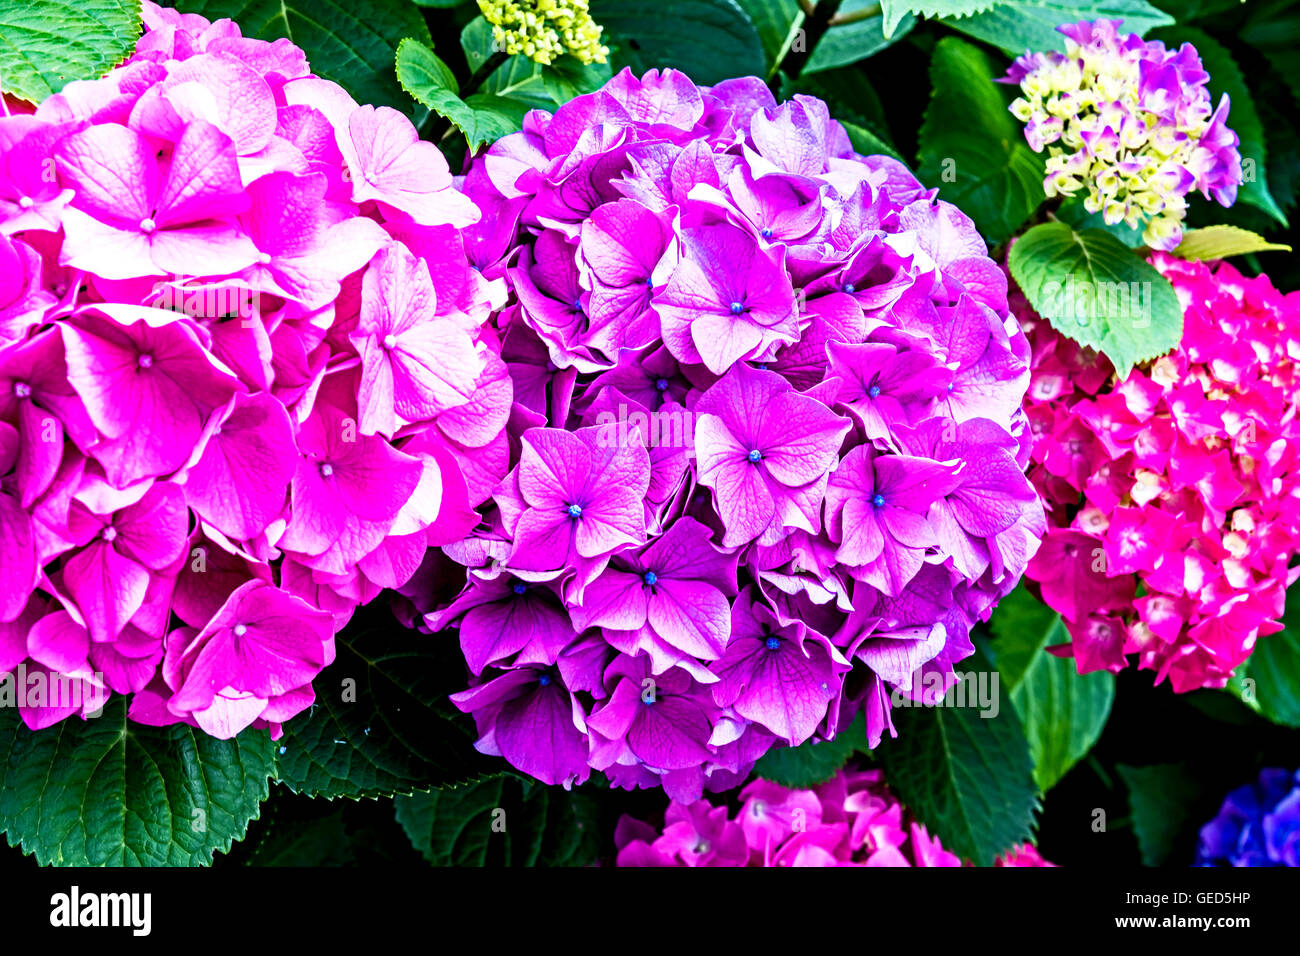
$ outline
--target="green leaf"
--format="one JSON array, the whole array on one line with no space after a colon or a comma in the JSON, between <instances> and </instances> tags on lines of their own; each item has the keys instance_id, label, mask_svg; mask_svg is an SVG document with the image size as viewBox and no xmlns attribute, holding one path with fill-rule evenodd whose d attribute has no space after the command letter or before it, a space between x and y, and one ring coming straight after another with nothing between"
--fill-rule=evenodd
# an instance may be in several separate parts
<instances>
[{"instance_id":1,"label":"green leaf","mask_svg":"<svg viewBox=\"0 0 1300 956\"><path fill-rule=\"evenodd\" d=\"M1250 657L1243 667L1241 678L1234 678L1239 697L1249 706L1272 722L1291 727L1300 727L1300 584L1288 591L1282 630L1259 638Z\"/></svg>"},{"instance_id":2,"label":"green leaf","mask_svg":"<svg viewBox=\"0 0 1300 956\"><path fill-rule=\"evenodd\" d=\"M1246 678L1254 680L1254 700L1261 714L1275 723L1300 728L1300 632L1289 626L1286 630L1262 638L1258 641L1246 668Z\"/></svg>"},{"instance_id":3,"label":"green leaf","mask_svg":"<svg viewBox=\"0 0 1300 956\"><path fill-rule=\"evenodd\" d=\"M1163 355L1179 344L1182 332L1182 312L1171 284L1160 273L1107 232L1092 229L1076 232L1063 222L1035 225L1011 247L1007 261L1012 275L1036 311L1065 336L1102 352L1111 360L1121 381L1135 364Z\"/></svg>"},{"instance_id":4,"label":"green leaf","mask_svg":"<svg viewBox=\"0 0 1300 956\"><path fill-rule=\"evenodd\" d=\"M1248 0L1154 0L1154 5L1177 17L1180 22L1188 22L1232 10L1241 10ZM1288 4L1290 0L1283 0Z\"/></svg>"},{"instance_id":5,"label":"green leaf","mask_svg":"<svg viewBox=\"0 0 1300 956\"><path fill-rule=\"evenodd\" d=\"M568 792L505 774L470 785L396 798L396 817L415 847L431 865L441 867L524 866L579 866L594 863L599 850L598 810L593 799L581 789Z\"/></svg>"},{"instance_id":6,"label":"green leaf","mask_svg":"<svg viewBox=\"0 0 1300 956\"><path fill-rule=\"evenodd\" d=\"M246 861L246 865L263 867L340 866L355 862L349 845L350 835L345 825L342 809L335 804L335 809L323 816L313 819L272 826L265 839L259 844Z\"/></svg>"},{"instance_id":7,"label":"green leaf","mask_svg":"<svg viewBox=\"0 0 1300 956\"><path fill-rule=\"evenodd\" d=\"M183 723L155 728L127 721L127 698L115 694L98 717L84 720L74 717L39 732L28 731L14 706L0 707L0 823L11 846L19 845L42 865L93 866L189 866L210 864L215 851L226 851L243 836L267 795L274 766L274 747L266 730L249 730L230 740L219 740Z\"/></svg>"},{"instance_id":8,"label":"green leaf","mask_svg":"<svg viewBox=\"0 0 1300 956\"><path fill-rule=\"evenodd\" d=\"M314 74L341 84L359 103L390 106L411 114L415 108L402 91L393 70L396 48L405 37L431 46L432 39L422 14L410 0L183 0L183 9L213 19L229 17L240 25L244 35L272 41L285 36L305 51Z\"/></svg>"},{"instance_id":9,"label":"green leaf","mask_svg":"<svg viewBox=\"0 0 1300 956\"><path fill-rule=\"evenodd\" d=\"M1281 104L1265 99L1259 103L1261 121L1268 131L1268 183L1270 192L1284 213L1289 213L1297 204L1297 183L1300 179L1300 136L1287 114L1278 108ZM1271 222L1268 228L1274 228Z\"/></svg>"},{"instance_id":10,"label":"green leaf","mask_svg":"<svg viewBox=\"0 0 1300 956\"><path fill-rule=\"evenodd\" d=\"M788 787L802 789L811 787L830 779L848 760L853 754L866 749L865 716L861 712L848 727L842 728L833 740L820 742L809 741L796 747L778 746L770 750L757 761L753 771L756 776Z\"/></svg>"},{"instance_id":11,"label":"green leaf","mask_svg":"<svg viewBox=\"0 0 1300 956\"><path fill-rule=\"evenodd\" d=\"M759 34L769 65L766 75L770 77L789 51L804 24L805 16L797 0L738 0L739 4L750 18Z\"/></svg>"},{"instance_id":12,"label":"green leaf","mask_svg":"<svg viewBox=\"0 0 1300 956\"><path fill-rule=\"evenodd\" d=\"M810 75L805 72L794 82L785 77L779 98L786 99L798 92L814 95L828 102L831 116L842 122L846 121L870 130L879 138L893 144L887 132L889 128L882 101L863 70L850 68L840 68Z\"/></svg>"},{"instance_id":13,"label":"green leaf","mask_svg":"<svg viewBox=\"0 0 1300 956\"><path fill-rule=\"evenodd\" d=\"M459 93L459 87L453 71L429 48L413 39L405 38L399 44L396 55L396 69L399 81L405 90L418 99L419 95L415 90L426 90L430 88L449 91L453 96Z\"/></svg>"},{"instance_id":14,"label":"green leaf","mask_svg":"<svg viewBox=\"0 0 1300 956\"><path fill-rule=\"evenodd\" d=\"M985 53L971 44L952 36L938 42L931 63L932 97L919 134L919 178L928 185L939 187L941 198L954 203L972 218L990 244L1001 243L1019 228L1046 198L1043 189L1044 159L1026 145L1019 125L1007 110L1007 93L993 81L994 69Z\"/></svg>"},{"instance_id":15,"label":"green leaf","mask_svg":"<svg viewBox=\"0 0 1300 956\"><path fill-rule=\"evenodd\" d=\"M667 9L660 0L592 0L591 15L603 26L607 44L615 48L613 66L616 71L628 65L639 75L651 68L671 67L682 71L699 84L711 85L728 78L750 75L764 76L765 62L763 45L754 23L735 0L680 0Z\"/></svg>"},{"instance_id":16,"label":"green leaf","mask_svg":"<svg viewBox=\"0 0 1300 956\"><path fill-rule=\"evenodd\" d=\"M929 18L942 18L946 20L952 20L988 10L996 0L881 0L880 4L883 12L885 38L892 38L898 26L908 14L912 14Z\"/></svg>"},{"instance_id":17,"label":"green leaf","mask_svg":"<svg viewBox=\"0 0 1300 956\"><path fill-rule=\"evenodd\" d=\"M884 30L884 15L877 14L860 20L830 26L818 42L803 70L803 74L812 74L855 63L877 53L903 38L917 22L911 15L905 15L891 33ZM874 0L851 0L840 8L840 15L850 14L860 9L874 5Z\"/></svg>"},{"instance_id":18,"label":"green leaf","mask_svg":"<svg viewBox=\"0 0 1300 956\"><path fill-rule=\"evenodd\" d=\"M1249 665L1248 661L1241 669L1242 673L1234 673L1228 680L1224 688L1227 692L1256 714L1262 713L1255 690L1254 682L1246 686L1244 674Z\"/></svg>"},{"instance_id":19,"label":"green leaf","mask_svg":"<svg viewBox=\"0 0 1300 956\"><path fill-rule=\"evenodd\" d=\"M868 129L848 122L841 122L855 151L863 155L885 154L904 162L901 155L889 144Z\"/></svg>"},{"instance_id":20,"label":"green leaf","mask_svg":"<svg viewBox=\"0 0 1300 956\"><path fill-rule=\"evenodd\" d=\"M1065 199L1052 215L1056 219L1066 223L1074 228L1076 232L1092 229L1099 229L1113 236L1130 249L1141 249L1145 255L1146 245L1142 229L1130 227L1123 221L1112 224L1106 223L1103 214L1099 211L1092 214L1086 210L1082 196L1077 195Z\"/></svg>"},{"instance_id":21,"label":"green leaf","mask_svg":"<svg viewBox=\"0 0 1300 956\"><path fill-rule=\"evenodd\" d=\"M461 32L460 45L467 58L468 65L471 71L477 71L490 57L494 51L492 28L481 14L469 21Z\"/></svg>"},{"instance_id":22,"label":"green leaf","mask_svg":"<svg viewBox=\"0 0 1300 956\"><path fill-rule=\"evenodd\" d=\"M1173 18L1144 0L1000 0L992 9L965 18L948 21L949 26L1015 56L1031 51L1065 50L1065 37L1055 30L1058 25L1098 19L1123 19L1122 32L1143 35L1153 28L1174 23Z\"/></svg>"},{"instance_id":23,"label":"green leaf","mask_svg":"<svg viewBox=\"0 0 1300 956\"><path fill-rule=\"evenodd\" d=\"M612 77L612 67L607 63L584 64L574 56L566 54L541 70L544 87L555 104L561 105L578 96L595 91Z\"/></svg>"},{"instance_id":24,"label":"green leaf","mask_svg":"<svg viewBox=\"0 0 1300 956\"><path fill-rule=\"evenodd\" d=\"M1290 246L1271 242L1255 233L1230 225L1217 224L1208 227L1187 231L1173 254L1181 258L1191 260L1213 260L1239 255L1268 251L1292 251Z\"/></svg>"},{"instance_id":25,"label":"green leaf","mask_svg":"<svg viewBox=\"0 0 1300 956\"><path fill-rule=\"evenodd\" d=\"M1225 92L1229 97L1231 104L1226 124L1240 137L1239 147L1245 181L1239 189L1237 200L1262 210L1283 226L1288 226L1288 220L1273 198L1268 188L1266 135L1244 77L1228 50L1220 43L1201 30L1183 26L1157 30L1152 37L1164 40L1172 48L1183 42L1191 42L1198 50L1204 68L1210 75L1208 86L1215 107Z\"/></svg>"},{"instance_id":26,"label":"green leaf","mask_svg":"<svg viewBox=\"0 0 1300 956\"><path fill-rule=\"evenodd\" d=\"M454 659L459 655L454 639L405 630L381 609L353 623L336 636L337 660L315 680L316 702L310 710L286 723L278 749L278 779L296 792L325 797L374 798L463 783L500 771L500 763L475 752L471 738L446 699L446 688L438 683L452 673L461 673Z\"/></svg>"},{"instance_id":27,"label":"green leaf","mask_svg":"<svg viewBox=\"0 0 1300 956\"><path fill-rule=\"evenodd\" d=\"M1000 601L989 624L997 638L993 643L998 670L1025 729L1034 765L1034 777L1041 793L1047 793L1075 763L1089 752L1104 728L1114 698L1115 676L1103 670L1080 676L1073 660L1048 653L1047 647L1068 643L1070 638L1059 615L1034 598L1022 585Z\"/></svg>"},{"instance_id":28,"label":"green leaf","mask_svg":"<svg viewBox=\"0 0 1300 956\"><path fill-rule=\"evenodd\" d=\"M1201 794L1201 788L1195 777L1181 765L1166 764L1137 767L1120 764L1116 768L1128 787L1130 808L1135 832L1144 865L1154 867L1165 865L1190 864L1190 859L1171 860L1170 856L1188 822L1189 809Z\"/></svg>"},{"instance_id":29,"label":"green leaf","mask_svg":"<svg viewBox=\"0 0 1300 956\"><path fill-rule=\"evenodd\" d=\"M1293 102L1300 105L1300 82L1297 78L1295 51L1300 42L1300 10L1289 0L1252 4L1251 17L1236 34L1241 40L1258 50L1269 62L1277 73L1287 81ZM1180 14L1180 21L1187 22L1188 18Z\"/></svg>"},{"instance_id":30,"label":"green leaf","mask_svg":"<svg viewBox=\"0 0 1300 956\"><path fill-rule=\"evenodd\" d=\"M60 90L68 81L97 79L131 54L142 31L140 0L23 0L0 4L0 90L36 104Z\"/></svg>"},{"instance_id":31,"label":"green leaf","mask_svg":"<svg viewBox=\"0 0 1300 956\"><path fill-rule=\"evenodd\" d=\"M507 58L482 84L478 92L510 98L513 102L526 104L530 108L554 110L556 103L544 77L545 67L522 55L515 55ZM471 70L477 71L494 52L491 27L482 16L477 16L466 25L461 34L460 43ZM596 69L605 69L597 64Z\"/></svg>"},{"instance_id":32,"label":"green leaf","mask_svg":"<svg viewBox=\"0 0 1300 956\"><path fill-rule=\"evenodd\" d=\"M522 104L527 109L542 109L552 112L556 109L556 101L553 93L545 78L545 67L521 55L510 57L483 82L478 95L492 95L515 104Z\"/></svg>"},{"instance_id":33,"label":"green leaf","mask_svg":"<svg viewBox=\"0 0 1300 956\"><path fill-rule=\"evenodd\" d=\"M409 38L400 43L396 58L396 71L403 88L418 101L439 115L447 118L464 134L471 150L520 129L523 115L529 108L527 104L491 94L476 94L463 101L458 95L456 81L450 69L427 47Z\"/></svg>"},{"instance_id":34,"label":"green leaf","mask_svg":"<svg viewBox=\"0 0 1300 956\"><path fill-rule=\"evenodd\" d=\"M900 799L947 849L979 865L991 865L995 857L1030 837L1038 803L1027 739L1013 706L1002 691L997 673L979 651L957 667L963 682L950 690L941 707L901 706L896 699L891 713L899 738L885 740L874 752L885 771L885 777Z\"/></svg>"}]
</instances>

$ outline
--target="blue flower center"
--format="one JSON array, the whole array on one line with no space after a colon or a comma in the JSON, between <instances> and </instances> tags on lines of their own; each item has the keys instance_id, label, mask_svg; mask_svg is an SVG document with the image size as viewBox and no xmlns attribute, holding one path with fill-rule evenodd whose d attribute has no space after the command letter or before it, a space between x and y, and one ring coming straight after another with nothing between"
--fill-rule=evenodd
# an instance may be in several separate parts
<instances>
[{"instance_id":1,"label":"blue flower center","mask_svg":"<svg viewBox=\"0 0 1300 956\"><path fill-rule=\"evenodd\" d=\"M874 508L880 508L884 506L885 502L884 495L877 493L873 495L871 502Z\"/></svg>"},{"instance_id":2,"label":"blue flower center","mask_svg":"<svg viewBox=\"0 0 1300 956\"><path fill-rule=\"evenodd\" d=\"M652 571L646 571L643 576L645 584L649 586L654 586L657 582L658 579L656 573Z\"/></svg>"},{"instance_id":3,"label":"blue flower center","mask_svg":"<svg viewBox=\"0 0 1300 956\"><path fill-rule=\"evenodd\" d=\"M660 378L655 381L654 385L656 389L662 392L667 390L669 386L668 380L664 378Z\"/></svg>"},{"instance_id":4,"label":"blue flower center","mask_svg":"<svg viewBox=\"0 0 1300 956\"><path fill-rule=\"evenodd\" d=\"M951 382L947 384L947 390L951 393L954 389L955 385L956 384Z\"/></svg>"},{"instance_id":5,"label":"blue flower center","mask_svg":"<svg viewBox=\"0 0 1300 956\"><path fill-rule=\"evenodd\" d=\"M543 687L550 685L551 680L550 676L546 674L542 674L538 679L538 684Z\"/></svg>"},{"instance_id":6,"label":"blue flower center","mask_svg":"<svg viewBox=\"0 0 1300 956\"><path fill-rule=\"evenodd\" d=\"M738 301L731 302L729 307L732 314L737 315L741 314L744 310L744 304Z\"/></svg>"},{"instance_id":7,"label":"blue flower center","mask_svg":"<svg viewBox=\"0 0 1300 956\"><path fill-rule=\"evenodd\" d=\"M581 505L575 503L568 506L567 512L570 517L576 519L581 517L583 510Z\"/></svg>"},{"instance_id":8,"label":"blue flower center","mask_svg":"<svg viewBox=\"0 0 1300 956\"><path fill-rule=\"evenodd\" d=\"M517 582L512 587L513 594L522 595L526 593L527 587L523 582Z\"/></svg>"},{"instance_id":9,"label":"blue flower center","mask_svg":"<svg viewBox=\"0 0 1300 956\"><path fill-rule=\"evenodd\" d=\"M868 390L868 395L872 398L878 397L882 391L878 385L871 385Z\"/></svg>"},{"instance_id":10,"label":"blue flower center","mask_svg":"<svg viewBox=\"0 0 1300 956\"><path fill-rule=\"evenodd\" d=\"M762 237L766 239L770 239L773 234L772 228L764 228L761 232Z\"/></svg>"},{"instance_id":11,"label":"blue flower center","mask_svg":"<svg viewBox=\"0 0 1300 956\"><path fill-rule=\"evenodd\" d=\"M762 452L756 449L753 449L748 452L747 458L750 463L758 463L762 458Z\"/></svg>"},{"instance_id":12,"label":"blue flower center","mask_svg":"<svg viewBox=\"0 0 1300 956\"><path fill-rule=\"evenodd\" d=\"M766 646L769 650L775 650L779 648L781 642L779 638L774 636L772 636L767 638L765 642Z\"/></svg>"},{"instance_id":13,"label":"blue flower center","mask_svg":"<svg viewBox=\"0 0 1300 956\"><path fill-rule=\"evenodd\" d=\"M653 280L651 277L647 277L644 284L648 287L653 287Z\"/></svg>"},{"instance_id":14,"label":"blue flower center","mask_svg":"<svg viewBox=\"0 0 1300 956\"><path fill-rule=\"evenodd\" d=\"M854 284L850 282L843 283L842 289L843 293L852 294L857 290Z\"/></svg>"}]
</instances>

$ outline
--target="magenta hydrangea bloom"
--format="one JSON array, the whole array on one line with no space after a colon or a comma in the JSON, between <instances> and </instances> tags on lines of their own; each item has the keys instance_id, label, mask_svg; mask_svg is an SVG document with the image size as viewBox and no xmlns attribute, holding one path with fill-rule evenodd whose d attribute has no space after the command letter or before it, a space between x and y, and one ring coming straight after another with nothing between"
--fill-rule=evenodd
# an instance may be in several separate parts
<instances>
[{"instance_id":1,"label":"magenta hydrangea bloom","mask_svg":"<svg viewBox=\"0 0 1300 956\"><path fill-rule=\"evenodd\" d=\"M880 771L847 768L813 789L791 789L756 777L739 792L740 808L733 818L725 806L713 806L706 798L689 803L670 801L662 827L624 815L619 820L615 834L618 866L649 867L816 867L839 866L894 867L960 867L967 864L945 848L890 792ZM1031 844L1023 844L996 858L995 867L1052 867Z\"/></svg>"},{"instance_id":2,"label":"magenta hydrangea bloom","mask_svg":"<svg viewBox=\"0 0 1300 956\"><path fill-rule=\"evenodd\" d=\"M28 670L73 688L67 699L21 706L22 718L33 729L98 710L113 694L130 695L129 716L156 725L185 721L221 738L251 727L279 728L313 702L312 680L334 659L333 638L359 605L411 580L429 547L463 539L506 470L512 386L489 315L506 286L472 269L460 232L480 218L437 150L397 111L355 104L339 86L313 76L304 54L290 42L250 40L229 19L215 23L144 2L145 31L132 58L100 80L72 82L29 114L0 116L0 540L0 671Z\"/></svg>"},{"instance_id":3,"label":"magenta hydrangea bloom","mask_svg":"<svg viewBox=\"0 0 1300 956\"><path fill-rule=\"evenodd\" d=\"M972 649L968 632L1019 579L1045 528L1042 508L1025 474L1030 434L1020 406L1029 378L1027 342L1006 306L1005 282L970 220L889 158L859 156L821 101L803 95L779 106L761 80L741 77L707 89L671 70L619 74L599 91L524 119L523 128L473 158L463 184L484 215L467 233L471 256L485 278L505 280L509 295L493 319L515 395L505 440L474 460L476 521L424 566L444 576L448 559L464 568L463 589L404 590L430 630L458 627L473 685L454 699L478 723L479 748L545 780L572 783L597 770L619 788L661 785L681 802L739 783L768 748L830 738L865 708L870 745L896 733L888 714L895 692L913 696L913 671L937 674L946 687Z\"/></svg>"},{"instance_id":4,"label":"magenta hydrangea bloom","mask_svg":"<svg viewBox=\"0 0 1300 956\"><path fill-rule=\"evenodd\" d=\"M1157 253L1151 261L1173 284L1185 312L1183 339L1175 351L1138 367L1118 382L1109 361L1061 336L1026 305L1018 308L1033 347L1033 380L1025 407L1036 438L1030 475L1049 511L1049 532L1026 572L1044 601L1061 614L1073 641L1058 651L1075 657L1080 671L1124 669L1130 655L1179 692L1224 685L1261 639L1280 630L1286 590L1300 572L1290 565L1300 527L1300 417L1300 381L1295 360L1300 339L1300 293L1280 294L1265 275L1248 280L1230 265L1187 262Z\"/></svg>"}]
</instances>

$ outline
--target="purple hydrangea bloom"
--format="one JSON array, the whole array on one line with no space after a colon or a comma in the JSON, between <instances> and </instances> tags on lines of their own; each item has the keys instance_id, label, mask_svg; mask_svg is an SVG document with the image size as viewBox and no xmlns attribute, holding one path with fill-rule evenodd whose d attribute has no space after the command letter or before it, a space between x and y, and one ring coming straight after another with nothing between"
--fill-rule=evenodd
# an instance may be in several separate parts
<instances>
[{"instance_id":1,"label":"purple hydrangea bloom","mask_svg":"<svg viewBox=\"0 0 1300 956\"><path fill-rule=\"evenodd\" d=\"M1201 828L1196 863L1200 866L1230 865L1235 866L1275 866L1300 867L1300 771L1293 773L1277 767L1261 770L1258 780L1230 792L1215 818Z\"/></svg>"},{"instance_id":2,"label":"purple hydrangea bloom","mask_svg":"<svg viewBox=\"0 0 1300 956\"><path fill-rule=\"evenodd\" d=\"M619 76L549 114L540 111L472 161L463 183L484 214L469 232L470 255L488 277L503 277L510 293L493 320L517 396L500 454L509 472L477 506L478 522L425 567L464 566L460 594L409 591L430 630L458 628L472 687L453 699L477 721L480 748L541 779L571 784L597 769L618 788L661 786L678 802L738 784L768 748L829 739L863 711L871 747L895 731L889 710L898 696L933 703L957 678L959 663L974 651L968 632L1016 584L1044 529L1043 511L1021 467L1027 433L1019 407L1028 383L1028 346L1006 304L1007 284L968 218L925 188L894 159L857 155L822 101L801 95L779 106L757 77L702 87L672 70Z\"/></svg>"},{"instance_id":3,"label":"purple hydrangea bloom","mask_svg":"<svg viewBox=\"0 0 1300 956\"><path fill-rule=\"evenodd\" d=\"M740 364L705 392L696 405L695 443L699 482L714 491L717 508L726 528L723 545L733 547L758 538L770 543L796 527L813 534L820 530L820 511L826 480L836 461L839 447L852 424L816 399L799 393L779 374Z\"/></svg>"}]
</instances>

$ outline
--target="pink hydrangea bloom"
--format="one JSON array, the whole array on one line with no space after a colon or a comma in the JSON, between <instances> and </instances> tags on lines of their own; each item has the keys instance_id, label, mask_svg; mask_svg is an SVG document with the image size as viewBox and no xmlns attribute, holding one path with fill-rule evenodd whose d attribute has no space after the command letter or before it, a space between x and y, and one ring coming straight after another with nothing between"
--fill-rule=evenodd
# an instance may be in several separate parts
<instances>
[{"instance_id":1,"label":"pink hydrangea bloom","mask_svg":"<svg viewBox=\"0 0 1300 956\"><path fill-rule=\"evenodd\" d=\"M472 686L452 699L477 721L479 748L545 780L571 785L598 770L619 788L661 786L686 804L740 782L769 747L831 738L865 707L870 745L895 732L889 713L894 693L923 698L955 680L955 665L974 652L968 633L1017 582L1046 525L1028 478L1029 430L1020 406L1028 380L1028 345L1007 307L1005 280L968 217L927 190L896 160L857 155L821 100L800 96L779 106L761 80L741 77L706 89L669 70L619 74L600 90L526 117L522 128L473 159L464 182L484 217L465 232L470 257L485 278L505 280L509 294L493 321L515 395L505 440L471 456L477 521L425 562L438 586L406 593L430 630L457 628ZM463 567L463 578L446 575L447 558Z\"/></svg>"},{"instance_id":2,"label":"pink hydrangea bloom","mask_svg":"<svg viewBox=\"0 0 1300 956\"><path fill-rule=\"evenodd\" d=\"M152 725L186 721L222 738L254 725L272 730L313 703L312 679L334 659L334 636L357 606L409 581L430 546L463 538L497 477L483 478L503 452L512 394L495 331L484 324L505 286L472 269L458 230L477 222L477 207L456 185L440 153L397 111L358 105L338 86L313 76L303 52L288 41L249 40L229 19L214 23L144 2L145 31L134 56L100 80L74 82L30 111L0 115L0 548L0 669L61 680L66 696L19 704L31 728L96 711L113 694L132 695L130 717Z\"/></svg>"},{"instance_id":3,"label":"pink hydrangea bloom","mask_svg":"<svg viewBox=\"0 0 1300 956\"><path fill-rule=\"evenodd\" d=\"M813 789L793 789L756 778L739 792L740 808L732 818L726 806L713 806L706 798L691 803L669 802L662 828L623 815L615 832L618 866L668 866L759 867L770 866L963 867L961 858L942 847L890 792L880 771L847 768ZM995 861L997 867L1051 867L1031 844L1015 846Z\"/></svg>"},{"instance_id":4,"label":"pink hydrangea bloom","mask_svg":"<svg viewBox=\"0 0 1300 956\"><path fill-rule=\"evenodd\" d=\"M1280 630L1286 588L1300 572L1288 567L1300 529L1300 381L1295 360L1300 329L1300 293L1280 294L1265 275L1248 280L1230 265L1187 262L1157 253L1152 261L1173 284L1184 310L1184 333L1177 350L1135 369L1120 383L1107 360L1061 336L1024 304L1018 309L1033 348L1033 379L1025 405L1035 436L1031 477L1048 509L1050 530L1027 572L1045 602L1062 614L1073 642L1059 651L1074 656L1081 672L1125 668L1130 654L1178 692L1223 685L1263 637Z\"/></svg>"}]
</instances>

